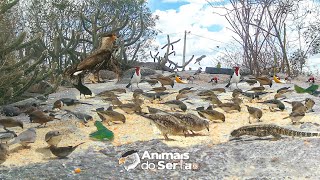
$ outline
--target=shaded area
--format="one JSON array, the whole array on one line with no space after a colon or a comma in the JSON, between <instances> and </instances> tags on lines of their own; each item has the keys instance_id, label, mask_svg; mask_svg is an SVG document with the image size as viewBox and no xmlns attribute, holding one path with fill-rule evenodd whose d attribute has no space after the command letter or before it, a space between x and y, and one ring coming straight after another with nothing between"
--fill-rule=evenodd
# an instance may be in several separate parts
<instances>
[{"instance_id":1,"label":"shaded area","mask_svg":"<svg viewBox=\"0 0 320 180\"><path fill-rule=\"evenodd\" d=\"M130 144L115 147L109 144L101 143L101 150L94 150L91 148L81 152L72 154L69 159L53 160L47 163L30 165L21 167L5 168L0 168L0 179L28 179L32 178L43 179L51 178L52 179L96 179L100 178L115 179L118 177L129 179L146 179L167 177L168 178L176 178L180 177L209 179L214 178L220 179L225 177L234 178L238 177L268 179L273 177L280 178L292 177L293 178L311 178L320 176L320 167L317 165L320 160L319 153L320 139L315 139L286 138L279 141L246 141L230 142L214 146L210 145L204 145L187 148L183 148L169 147L158 140L154 140L147 142L137 142ZM190 159L184 161L189 162L199 163L200 167L199 171L176 169L178 170L143 170L140 167L128 172L118 164L118 159L122 153L133 149L138 149L140 158L145 150L151 153L173 152L184 153L189 152ZM82 171L78 174L73 173L75 168L80 168ZM166 160L166 162L176 162L176 160ZM145 163L145 158L140 161ZM149 162L157 162L153 160Z\"/></svg>"}]
</instances>

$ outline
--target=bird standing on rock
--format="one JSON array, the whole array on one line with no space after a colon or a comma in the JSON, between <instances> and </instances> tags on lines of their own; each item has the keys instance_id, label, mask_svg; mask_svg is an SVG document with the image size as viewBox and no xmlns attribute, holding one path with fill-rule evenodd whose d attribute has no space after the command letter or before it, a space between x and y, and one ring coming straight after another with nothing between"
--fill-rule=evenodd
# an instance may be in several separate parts
<instances>
[{"instance_id":1,"label":"bird standing on rock","mask_svg":"<svg viewBox=\"0 0 320 180\"><path fill-rule=\"evenodd\" d=\"M6 128L11 127L21 127L23 130L23 123L22 121L11 118L3 118L5 119L0 119L0 127L2 127L5 129L3 130L10 131Z\"/></svg>"},{"instance_id":2,"label":"bird standing on rock","mask_svg":"<svg viewBox=\"0 0 320 180\"><path fill-rule=\"evenodd\" d=\"M174 80L173 80L169 77L165 77L161 75L159 75L156 79L161 83L162 87L166 85L170 85L173 89L174 85Z\"/></svg>"},{"instance_id":3,"label":"bird standing on rock","mask_svg":"<svg viewBox=\"0 0 320 180\"><path fill-rule=\"evenodd\" d=\"M136 83L138 88L140 87L138 85L141 80L141 78L140 67L136 66L138 67L135 67L135 71L131 77L130 81L126 87L127 88L129 88L131 86L131 90L132 90L132 86L131 85L134 83Z\"/></svg>"},{"instance_id":4,"label":"bird standing on rock","mask_svg":"<svg viewBox=\"0 0 320 180\"><path fill-rule=\"evenodd\" d=\"M275 111L274 108L279 108L282 112L285 108L285 106L281 101L273 99L271 100L267 100L262 102L258 102L258 103L262 103L268 105L271 112L274 112Z\"/></svg>"},{"instance_id":5,"label":"bird standing on rock","mask_svg":"<svg viewBox=\"0 0 320 180\"><path fill-rule=\"evenodd\" d=\"M201 108L198 108L197 111L200 116L207 119L211 121L215 121L218 120L224 122L225 122L225 115L222 113L218 111L212 109L212 106L210 106L205 110Z\"/></svg>"},{"instance_id":6,"label":"bird standing on rock","mask_svg":"<svg viewBox=\"0 0 320 180\"><path fill-rule=\"evenodd\" d=\"M47 132L45 136L45 140L49 145L50 146L57 146L57 145L61 140L63 135L62 132L58 131L54 130L56 131L49 131L48 134Z\"/></svg>"},{"instance_id":7,"label":"bird standing on rock","mask_svg":"<svg viewBox=\"0 0 320 180\"><path fill-rule=\"evenodd\" d=\"M184 113L187 109L186 103L185 105L182 101L178 100L171 100L164 103L160 103L163 104L164 104L170 107L172 111L173 110L176 109L181 109Z\"/></svg>"},{"instance_id":8,"label":"bird standing on rock","mask_svg":"<svg viewBox=\"0 0 320 180\"><path fill-rule=\"evenodd\" d=\"M190 113L185 114L177 113L171 114L182 121L179 122L182 124L186 127L186 129L192 132L192 134L195 134L194 131L202 131L203 129L207 129L209 132L209 121L202 119L195 115Z\"/></svg>"},{"instance_id":9,"label":"bird standing on rock","mask_svg":"<svg viewBox=\"0 0 320 180\"><path fill-rule=\"evenodd\" d=\"M141 116L151 120L161 132L162 135L164 136L165 140L171 140L168 138L168 134L173 134L173 135L177 134L182 133L185 135L187 130L181 123L180 125L180 120L173 116L174 115L166 114L146 114Z\"/></svg>"},{"instance_id":10,"label":"bird standing on rock","mask_svg":"<svg viewBox=\"0 0 320 180\"><path fill-rule=\"evenodd\" d=\"M4 163L6 161L7 157L9 154L9 146L6 144L0 143L0 165Z\"/></svg>"},{"instance_id":11,"label":"bird standing on rock","mask_svg":"<svg viewBox=\"0 0 320 180\"><path fill-rule=\"evenodd\" d=\"M33 112L29 115L30 122L33 123L39 123L40 125L38 127L42 125L44 125L44 126L49 122L54 120L55 119L59 120L61 119L55 118L55 115L50 113L49 116L47 115L42 111L37 110Z\"/></svg>"},{"instance_id":12,"label":"bird standing on rock","mask_svg":"<svg viewBox=\"0 0 320 180\"><path fill-rule=\"evenodd\" d=\"M260 83L260 86L267 85L269 85L271 88L273 83L272 84L272 80L265 76L260 76L262 77L258 77L254 78Z\"/></svg>"},{"instance_id":13,"label":"bird standing on rock","mask_svg":"<svg viewBox=\"0 0 320 180\"><path fill-rule=\"evenodd\" d=\"M252 117L253 118L258 120L259 123L262 116L262 111L260 109L253 107L249 107L251 106L246 105L248 111L250 115L249 118L249 124L251 124L250 118Z\"/></svg>"},{"instance_id":14,"label":"bird standing on rock","mask_svg":"<svg viewBox=\"0 0 320 180\"><path fill-rule=\"evenodd\" d=\"M91 105L93 104L82 102L80 102L80 101L76 99L66 98L62 98L54 102L53 107L53 109L60 109L64 106L72 106L80 104L84 104Z\"/></svg>"},{"instance_id":15,"label":"bird standing on rock","mask_svg":"<svg viewBox=\"0 0 320 180\"><path fill-rule=\"evenodd\" d=\"M50 150L52 153L54 155L60 158L65 158L71 154L78 146L84 143L84 142L81 143L75 146L59 147L54 146L50 146Z\"/></svg>"},{"instance_id":16,"label":"bird standing on rock","mask_svg":"<svg viewBox=\"0 0 320 180\"><path fill-rule=\"evenodd\" d=\"M78 75L78 82L77 84L73 84L74 87L78 90L79 90L80 94L80 99L82 94L83 96L84 94L85 99L87 94L88 95L92 96L92 91L86 86L82 84L82 82L81 75Z\"/></svg>"},{"instance_id":17,"label":"bird standing on rock","mask_svg":"<svg viewBox=\"0 0 320 180\"><path fill-rule=\"evenodd\" d=\"M229 88L228 87L232 84L235 83L237 88L239 89L237 85L240 81L240 75L241 77L240 72L240 67L236 66L235 68L234 66L234 74L230 76L230 78L228 83L225 87Z\"/></svg>"},{"instance_id":18,"label":"bird standing on rock","mask_svg":"<svg viewBox=\"0 0 320 180\"><path fill-rule=\"evenodd\" d=\"M314 111L313 108L314 104L315 106L315 101L310 98L306 98L305 101L305 105L308 109L308 110L313 112Z\"/></svg>"},{"instance_id":19,"label":"bird standing on rock","mask_svg":"<svg viewBox=\"0 0 320 180\"><path fill-rule=\"evenodd\" d=\"M120 122L125 123L126 119L124 115L118 112L112 110L112 108L106 110L100 109L102 110L98 109L95 111L98 115L102 121L103 122L105 122L110 126L109 122L111 121L112 122L122 121Z\"/></svg>"},{"instance_id":20,"label":"bird standing on rock","mask_svg":"<svg viewBox=\"0 0 320 180\"><path fill-rule=\"evenodd\" d=\"M24 131L21 133L10 143L8 144L11 145L16 143L20 143L23 147L27 147L30 143L34 143L36 140L36 129L34 128L30 128L25 131Z\"/></svg>"},{"instance_id":21,"label":"bird standing on rock","mask_svg":"<svg viewBox=\"0 0 320 180\"><path fill-rule=\"evenodd\" d=\"M0 133L0 143L6 142L4 143L6 143L12 139L16 137L17 137L16 133L12 131L7 131L9 132L4 132Z\"/></svg>"}]
</instances>

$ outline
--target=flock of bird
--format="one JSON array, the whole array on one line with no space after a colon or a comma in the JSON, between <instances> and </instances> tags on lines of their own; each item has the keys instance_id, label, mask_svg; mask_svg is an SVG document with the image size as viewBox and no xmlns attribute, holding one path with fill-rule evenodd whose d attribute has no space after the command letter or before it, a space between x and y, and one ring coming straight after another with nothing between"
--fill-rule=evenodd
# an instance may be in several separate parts
<instances>
[{"instance_id":1,"label":"flock of bird","mask_svg":"<svg viewBox=\"0 0 320 180\"><path fill-rule=\"evenodd\" d=\"M223 122L228 121L225 115L226 113L243 111L241 106L245 106L248 113L248 123L251 124L253 119L260 122L264 112L259 108L247 105L246 102L252 102L257 99L259 103L269 106L270 111L285 110L285 105L281 100L286 98L286 94L295 93L288 87L281 88L276 91L273 99L265 99L263 98L271 92L267 92L264 86L272 87L273 81L267 77L257 77L249 79L241 79L239 66L234 68L234 73L230 78L225 88L214 88L207 90L201 90L191 86L183 88L176 92L173 88L175 84L174 76L166 76L160 75L143 79L141 77L140 67L135 67L135 70L131 78L129 83L125 88L131 88L132 96L131 103L124 103L118 98L124 93L128 93L127 89L121 88L115 88L110 90L106 90L96 95L111 105L107 109L100 107L91 111L97 114L102 122L107 126L111 126L115 123L126 123L126 118L127 114L136 114L148 119L159 129L165 140L172 140L167 135L174 135L195 136L197 131L209 130L209 125L213 122ZM0 119L0 125L6 131L0 134L0 163L5 161L8 154L10 145L18 143L25 147L35 142L37 134L37 128L40 126L46 126L48 122L61 119L55 117L54 112L61 111L66 111L66 114L71 114L82 121L85 124L89 121L93 120L93 116L84 113L71 111L63 108L67 106L74 106L84 104L93 105L76 99L68 98L59 98L53 104L51 110L43 110L36 104L29 104L22 106L8 106L3 108L3 113L8 116L13 116L23 113L28 115L31 123L37 123L39 126L30 128L22 132L18 135L13 131L7 128L18 127L23 128L25 123L12 117L8 117ZM76 149L80 144L73 146L60 147L58 144L64 136L62 132L54 130L48 132L42 139L50 145L48 146L53 155L62 158L66 157ZM293 124L299 123L306 113L313 110L315 103L311 98L307 98L304 103L301 101L283 101L292 105L292 111L287 118L290 118ZM80 94L85 96L92 95L91 89L82 84L81 78L79 78L78 83L73 86L79 90ZM210 105L207 107L199 107L191 110L189 104L193 104L192 101L186 101L198 97ZM229 102L222 102L219 98L220 94L226 93L234 84L237 88L232 91L232 97ZM239 82L244 82L251 86L258 83L260 86L254 87L247 91L243 91L237 87ZM138 84L143 81L149 83L152 88L148 91L140 89ZM157 104L168 106L171 111L149 106L146 101ZM164 101L169 96L173 94L176 93L175 99ZM218 83L218 78L214 77L209 83ZM159 87L153 87L158 83L162 85ZM120 109L125 113L122 113L116 109ZM219 108L225 112L218 111ZM137 88L133 90L135 84Z\"/></svg>"}]
</instances>

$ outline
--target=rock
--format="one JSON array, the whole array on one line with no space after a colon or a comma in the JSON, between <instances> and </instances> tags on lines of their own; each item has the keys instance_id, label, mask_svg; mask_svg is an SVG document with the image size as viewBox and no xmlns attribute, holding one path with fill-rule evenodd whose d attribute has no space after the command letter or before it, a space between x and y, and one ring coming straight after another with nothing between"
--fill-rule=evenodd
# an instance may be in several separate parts
<instances>
[{"instance_id":1,"label":"rock","mask_svg":"<svg viewBox=\"0 0 320 180\"><path fill-rule=\"evenodd\" d=\"M100 70L99 74L101 79L105 80L109 80L116 79L117 78L117 74L112 71L104 70Z\"/></svg>"},{"instance_id":2,"label":"rock","mask_svg":"<svg viewBox=\"0 0 320 180\"><path fill-rule=\"evenodd\" d=\"M21 114L21 112L19 108L11 105L6 105L8 106L4 106L2 109L2 113L6 116L11 116L9 117L17 116Z\"/></svg>"},{"instance_id":3,"label":"rock","mask_svg":"<svg viewBox=\"0 0 320 180\"><path fill-rule=\"evenodd\" d=\"M27 92L32 93L37 93L42 94L48 92L53 89L53 86L47 82L46 81L42 81L38 83L31 86L27 91Z\"/></svg>"}]
</instances>

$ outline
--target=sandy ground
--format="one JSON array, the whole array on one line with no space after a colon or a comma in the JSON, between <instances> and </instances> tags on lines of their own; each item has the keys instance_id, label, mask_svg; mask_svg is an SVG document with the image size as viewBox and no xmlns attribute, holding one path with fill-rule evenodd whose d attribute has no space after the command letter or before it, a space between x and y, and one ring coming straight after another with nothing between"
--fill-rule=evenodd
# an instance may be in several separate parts
<instances>
[{"instance_id":1,"label":"sandy ground","mask_svg":"<svg viewBox=\"0 0 320 180\"><path fill-rule=\"evenodd\" d=\"M241 112L225 113L226 117L226 122L222 123L211 123L209 132L206 130L202 131L199 136L188 137L168 135L176 141L164 141L156 127L150 123L150 121L138 115L129 115L118 109L115 110L126 115L126 123L114 124L106 127L115 133L115 139L111 143L116 146L130 143L138 141L148 141L154 139L160 139L169 146L186 147L202 144L206 144L213 146L228 141L232 130L244 125L248 125L248 114L245 104L263 109L262 123L272 123L293 128L290 119L284 119L291 111L291 106L286 103L286 110L282 112L270 112L266 105L244 101ZM6 166L21 166L33 163L47 162L53 158L55 158L47 147L47 143L44 141L44 137L47 132L51 130L60 130L64 132L64 137L58 146L63 146L76 145L82 142L86 142L75 150L80 151L90 148L93 148L98 151L100 146L103 142L95 141L89 138L89 134L97 130L93 124L95 120L100 120L96 113L91 111L98 107L103 107L107 108L109 104L102 101L98 96L86 99L82 98L81 101L93 104L93 106L85 105L80 105L70 108L71 110L89 114L94 117L94 121L88 123L88 127L84 126L77 120L68 118L68 116L63 116L62 120L50 122L45 128L37 128L37 141L27 149L23 149L19 144L10 146L10 155L7 160L3 165ZM228 76L222 75L218 75L220 80L219 84L213 86L207 83L214 75L201 74L200 79L197 78L193 84L175 84L174 88L168 87L168 92L175 92L161 101L163 102L174 99L179 89L191 86L199 90L225 86L225 82ZM68 89L64 88L57 93L50 95L47 108L51 108L52 103L56 100L63 97L75 98L79 99L79 95L77 90L73 88ZM113 82L97 84L88 84L88 87L96 94L102 91L119 87L124 88L125 84L117 84ZM193 95L190 99L185 101L188 107L187 113L192 113L197 114L195 108L199 106L207 106L210 104ZM315 111L319 113L319 98L306 94L299 94L293 93L288 96L288 101L301 100L310 97L316 100ZM147 99L142 107L144 112L147 112L147 105L165 110L170 112L170 108L164 105L150 102ZM301 82L293 82L290 84L274 84L273 88L266 87L267 91L273 92L280 87L288 86L293 87L293 83L306 87L309 85ZM319 122L320 118L316 112L306 114L302 121L307 122ZM219 98L224 102L230 101L232 92L228 88L226 93L220 94ZM132 93L129 89L126 94L120 94L120 100L126 103L132 99ZM17 117L25 122L25 128L37 126L39 124L30 124L28 118L24 114ZM140 88L144 90L148 90L152 88L148 83L140 83ZM239 88L246 90L251 88L247 83L240 83ZM273 99L274 93L270 93L270 94L263 99ZM13 128L18 134L23 131L18 128ZM188 75L182 74L183 79ZM220 108L215 109L224 113ZM62 110L60 114L65 114ZM232 89L236 88L232 85ZM193 104L187 103L192 102Z\"/></svg>"}]
</instances>

